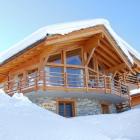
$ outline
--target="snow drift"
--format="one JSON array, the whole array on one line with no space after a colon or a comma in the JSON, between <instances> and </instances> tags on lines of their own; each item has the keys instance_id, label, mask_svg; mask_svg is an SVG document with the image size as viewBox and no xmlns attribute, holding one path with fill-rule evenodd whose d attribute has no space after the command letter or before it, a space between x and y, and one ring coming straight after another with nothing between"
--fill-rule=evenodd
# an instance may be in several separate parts
<instances>
[{"instance_id":1,"label":"snow drift","mask_svg":"<svg viewBox=\"0 0 140 140\"><path fill-rule=\"evenodd\" d=\"M121 114L103 115L97 115L84 117L80 117L68 119L64 118L46 110L39 107L28 100L28 98L24 97L23 94L16 94L12 97L6 95L1 89L0 94L0 139L3 140L46 140L44 139L51 140L140 140L140 124L139 120L140 112L140 108L129 111Z\"/></svg>"}]
</instances>

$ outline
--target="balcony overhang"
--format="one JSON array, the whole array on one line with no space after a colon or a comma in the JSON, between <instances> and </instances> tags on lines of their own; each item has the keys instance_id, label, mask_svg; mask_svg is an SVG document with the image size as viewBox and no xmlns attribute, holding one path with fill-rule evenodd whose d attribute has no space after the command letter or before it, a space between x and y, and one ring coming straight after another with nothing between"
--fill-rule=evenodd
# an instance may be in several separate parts
<instances>
[{"instance_id":1,"label":"balcony overhang","mask_svg":"<svg viewBox=\"0 0 140 140\"><path fill-rule=\"evenodd\" d=\"M36 92L29 92L24 95L26 96L30 99L35 100L41 98L49 97L54 98L94 98L100 101L105 101L107 102L116 104L124 102L129 100L128 96L120 96L116 94L110 93L104 93L104 91L100 90L100 94L99 92L78 92L74 91L76 92L57 91L53 90L49 91L50 90L46 91L39 90Z\"/></svg>"}]
</instances>

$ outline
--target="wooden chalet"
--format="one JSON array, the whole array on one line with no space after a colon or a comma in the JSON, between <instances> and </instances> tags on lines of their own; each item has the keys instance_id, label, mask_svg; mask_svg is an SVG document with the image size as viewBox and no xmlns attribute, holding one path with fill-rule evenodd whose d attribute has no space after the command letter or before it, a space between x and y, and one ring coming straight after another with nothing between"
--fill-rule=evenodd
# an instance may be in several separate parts
<instances>
[{"instance_id":1,"label":"wooden chalet","mask_svg":"<svg viewBox=\"0 0 140 140\"><path fill-rule=\"evenodd\" d=\"M59 114L63 116L68 117L83 115L88 115L104 113L120 112L131 107L131 98L129 90L139 88L139 79L140 63L139 54L135 51L115 33L106 20L96 19L94 20L85 21L49 26L42 28L8 50L0 55L0 88L4 89L6 93L12 96L15 92L22 93L35 103L43 107Z\"/></svg>"}]
</instances>

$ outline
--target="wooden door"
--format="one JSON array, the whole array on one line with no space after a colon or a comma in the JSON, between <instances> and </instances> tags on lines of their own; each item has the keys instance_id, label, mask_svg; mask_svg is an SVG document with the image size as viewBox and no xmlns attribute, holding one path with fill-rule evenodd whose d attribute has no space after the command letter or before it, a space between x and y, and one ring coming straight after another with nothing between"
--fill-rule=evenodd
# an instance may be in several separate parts
<instances>
[{"instance_id":1,"label":"wooden door","mask_svg":"<svg viewBox=\"0 0 140 140\"><path fill-rule=\"evenodd\" d=\"M101 104L102 112L102 114L109 114L109 105L103 104Z\"/></svg>"}]
</instances>

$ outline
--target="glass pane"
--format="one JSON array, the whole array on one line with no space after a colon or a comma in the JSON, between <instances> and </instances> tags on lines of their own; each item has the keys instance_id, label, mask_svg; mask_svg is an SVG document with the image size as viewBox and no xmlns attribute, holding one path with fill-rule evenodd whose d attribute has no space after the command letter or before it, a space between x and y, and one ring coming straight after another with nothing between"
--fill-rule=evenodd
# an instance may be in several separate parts
<instances>
[{"instance_id":1,"label":"glass pane","mask_svg":"<svg viewBox=\"0 0 140 140\"><path fill-rule=\"evenodd\" d=\"M82 63L81 53L81 49L78 49L74 50L66 52L66 60L67 64L76 65L81 65Z\"/></svg>"},{"instance_id":2,"label":"glass pane","mask_svg":"<svg viewBox=\"0 0 140 140\"><path fill-rule=\"evenodd\" d=\"M61 54L54 54L56 55L52 55L48 58L48 62L53 63L57 63L58 64L59 63L60 65L61 61Z\"/></svg>"},{"instance_id":3,"label":"glass pane","mask_svg":"<svg viewBox=\"0 0 140 140\"><path fill-rule=\"evenodd\" d=\"M64 116L65 116L65 111L64 110L65 108L64 103L59 103L59 115Z\"/></svg>"},{"instance_id":4,"label":"glass pane","mask_svg":"<svg viewBox=\"0 0 140 140\"><path fill-rule=\"evenodd\" d=\"M77 69L67 68L67 73L68 77L67 82L68 80L68 86L73 87L83 87L84 85L84 78L83 69Z\"/></svg>"},{"instance_id":5,"label":"glass pane","mask_svg":"<svg viewBox=\"0 0 140 140\"><path fill-rule=\"evenodd\" d=\"M28 72L28 76L27 80L28 78L27 85L30 86L34 86L35 84L35 80L37 76L38 69L32 69L34 70L29 70Z\"/></svg>"},{"instance_id":6,"label":"glass pane","mask_svg":"<svg viewBox=\"0 0 140 140\"><path fill-rule=\"evenodd\" d=\"M63 76L64 78L63 69L62 67L51 67L47 66L49 67L45 67L46 75L46 81L47 85L59 86L63 86L64 84L64 80Z\"/></svg>"},{"instance_id":7,"label":"glass pane","mask_svg":"<svg viewBox=\"0 0 140 140\"><path fill-rule=\"evenodd\" d=\"M65 112L66 110L66 114L65 117L73 117L72 104L71 103L67 103L65 107L66 108Z\"/></svg>"}]
</instances>

